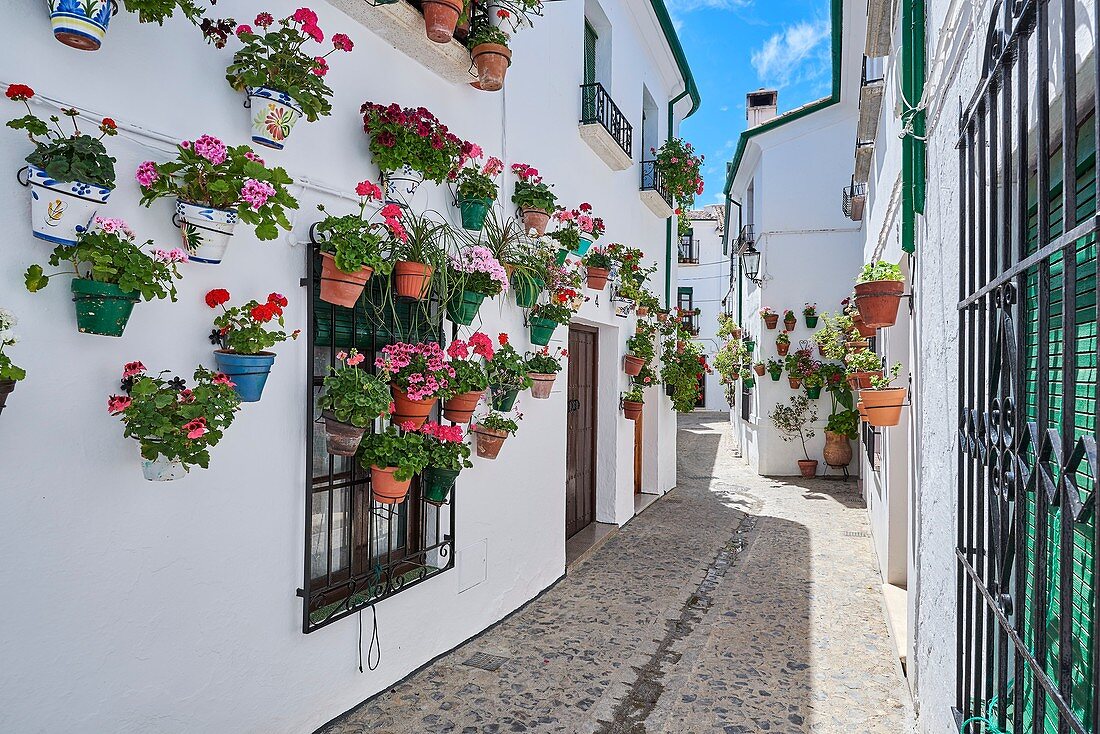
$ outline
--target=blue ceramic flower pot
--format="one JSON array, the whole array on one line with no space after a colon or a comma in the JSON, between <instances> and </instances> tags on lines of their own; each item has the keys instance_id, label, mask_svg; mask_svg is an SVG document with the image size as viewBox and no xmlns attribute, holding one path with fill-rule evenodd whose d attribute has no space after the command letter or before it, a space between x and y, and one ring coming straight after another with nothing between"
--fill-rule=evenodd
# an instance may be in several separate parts
<instances>
[{"instance_id":1,"label":"blue ceramic flower pot","mask_svg":"<svg viewBox=\"0 0 1100 734\"><path fill-rule=\"evenodd\" d=\"M573 253L580 257L584 256L592 245L594 241L583 235L581 235L577 247L573 251Z\"/></svg>"},{"instance_id":2,"label":"blue ceramic flower pot","mask_svg":"<svg viewBox=\"0 0 1100 734\"><path fill-rule=\"evenodd\" d=\"M98 50L106 33L113 10L113 0L48 0L47 5L55 38L66 45L81 50L93 51Z\"/></svg>"},{"instance_id":3,"label":"blue ceramic flower pot","mask_svg":"<svg viewBox=\"0 0 1100 734\"><path fill-rule=\"evenodd\" d=\"M214 353L218 371L228 375L235 384L235 389L242 402L259 402L276 355L267 351L252 355L240 354L216 350Z\"/></svg>"}]
</instances>

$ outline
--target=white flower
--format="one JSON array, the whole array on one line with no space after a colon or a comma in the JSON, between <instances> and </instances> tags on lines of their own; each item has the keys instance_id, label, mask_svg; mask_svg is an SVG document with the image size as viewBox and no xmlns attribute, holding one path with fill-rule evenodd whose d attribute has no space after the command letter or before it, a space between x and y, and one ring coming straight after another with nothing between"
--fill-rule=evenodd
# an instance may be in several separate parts
<instances>
[{"instance_id":1,"label":"white flower","mask_svg":"<svg viewBox=\"0 0 1100 734\"><path fill-rule=\"evenodd\" d=\"M0 331L5 331L10 329L19 323L15 314L6 308L0 307Z\"/></svg>"}]
</instances>

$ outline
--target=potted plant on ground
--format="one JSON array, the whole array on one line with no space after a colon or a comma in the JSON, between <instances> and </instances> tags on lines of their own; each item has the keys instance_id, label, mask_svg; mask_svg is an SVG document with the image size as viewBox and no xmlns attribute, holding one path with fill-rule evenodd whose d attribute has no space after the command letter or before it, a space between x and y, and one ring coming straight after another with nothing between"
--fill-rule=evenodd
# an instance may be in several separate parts
<instances>
[{"instance_id":1,"label":"potted plant on ground","mask_svg":"<svg viewBox=\"0 0 1100 734\"><path fill-rule=\"evenodd\" d=\"M380 416L388 414L391 402L391 397L388 384L359 366L366 358L354 348L348 352L340 351L335 355L338 365L332 368L332 373L324 379L324 391L317 401L325 424L327 452L337 456L355 456L366 429Z\"/></svg>"},{"instance_id":2,"label":"potted plant on ground","mask_svg":"<svg viewBox=\"0 0 1100 734\"><path fill-rule=\"evenodd\" d=\"M370 137L369 148L374 162L382 172L386 200L407 206L424 179L440 184L467 158L479 158L480 148L457 137L437 118L425 108L402 108L395 103L386 106L367 101L361 108L364 120L364 130Z\"/></svg>"},{"instance_id":3,"label":"potted plant on ground","mask_svg":"<svg viewBox=\"0 0 1100 734\"><path fill-rule=\"evenodd\" d=\"M790 340L789 333L784 330L779 333L776 338L776 349L779 356L785 356L788 354L790 346Z\"/></svg>"},{"instance_id":4,"label":"potted plant on ground","mask_svg":"<svg viewBox=\"0 0 1100 734\"><path fill-rule=\"evenodd\" d=\"M605 225L601 218L592 216L592 205L583 202L578 208L572 210L560 209L554 213L554 217L558 224L558 229L550 235L559 242L563 248L579 256L583 256L595 240L602 236L605 230Z\"/></svg>"},{"instance_id":5,"label":"potted plant on ground","mask_svg":"<svg viewBox=\"0 0 1100 734\"><path fill-rule=\"evenodd\" d=\"M108 401L108 413L119 417L125 425L124 436L138 440L141 450L143 475L149 481L166 481L184 477L192 465L209 468L209 450L219 442L239 409L240 401L228 376L199 367L194 372L194 387L188 388L182 378L167 378L167 371L150 376L141 362L132 362L125 365L122 378L123 395L112 395Z\"/></svg>"},{"instance_id":6,"label":"potted plant on ground","mask_svg":"<svg viewBox=\"0 0 1100 734\"><path fill-rule=\"evenodd\" d=\"M642 386L634 384L627 391L623 393L622 400L624 415L626 419L636 421L642 414L644 403L644 390Z\"/></svg>"},{"instance_id":7,"label":"potted plant on ground","mask_svg":"<svg viewBox=\"0 0 1100 734\"><path fill-rule=\"evenodd\" d=\"M624 357L624 372L630 376L637 376L642 368L650 363L655 356L654 333L652 327L646 326L644 322L639 322L636 327L636 331L626 342L627 353Z\"/></svg>"},{"instance_id":8,"label":"potted plant on ground","mask_svg":"<svg viewBox=\"0 0 1100 734\"><path fill-rule=\"evenodd\" d=\"M486 366L487 362L493 359L495 352L490 338L481 332L476 332L467 340L455 339L448 345L447 352L454 375L450 380L443 404L443 417L455 423L468 424L471 420L475 409L484 393L489 388L489 378Z\"/></svg>"},{"instance_id":9,"label":"potted plant on ground","mask_svg":"<svg viewBox=\"0 0 1100 734\"><path fill-rule=\"evenodd\" d=\"M488 248L478 245L459 250L448 258L450 280L449 287L451 294L447 301L446 310L449 319L458 324L471 325L486 297L495 297L509 288L509 279L502 265L496 259Z\"/></svg>"},{"instance_id":10,"label":"potted plant on ground","mask_svg":"<svg viewBox=\"0 0 1100 734\"><path fill-rule=\"evenodd\" d=\"M794 330L797 325L797 320L794 311L789 309L784 311L784 316L783 320L784 324L784 329L789 332Z\"/></svg>"},{"instance_id":11,"label":"potted plant on ground","mask_svg":"<svg viewBox=\"0 0 1100 734\"><path fill-rule=\"evenodd\" d=\"M498 338L498 347L488 365L488 376L492 408L497 411L508 411L512 409L520 392L531 386L531 381L524 358L512 345L506 333L499 333Z\"/></svg>"},{"instance_id":12,"label":"potted plant on ground","mask_svg":"<svg viewBox=\"0 0 1100 734\"><path fill-rule=\"evenodd\" d=\"M476 436L476 450L478 457L492 460L496 459L506 439L518 431L518 425L517 420L522 419L522 414L516 413L516 419L510 418L505 414L492 409L487 415L478 420L471 431Z\"/></svg>"},{"instance_id":13,"label":"potted plant on ground","mask_svg":"<svg viewBox=\"0 0 1100 734\"><path fill-rule=\"evenodd\" d=\"M779 314L769 307L765 307L760 310L760 315L764 322L767 329L776 329L778 322Z\"/></svg>"},{"instance_id":14,"label":"potted plant on ground","mask_svg":"<svg viewBox=\"0 0 1100 734\"><path fill-rule=\"evenodd\" d=\"M221 347L213 352L219 371L230 376L235 384L235 389L243 402L259 402L276 355L269 349L289 339L296 340L300 332L296 330L288 334L281 329L285 325L283 311L289 302L279 293L270 293L264 303L252 300L240 306L225 308L231 296L226 289L213 289L206 294L205 301L210 308L222 308L222 313L216 317L210 339L213 344ZM278 325L279 329L272 328L272 322Z\"/></svg>"},{"instance_id":15,"label":"potted plant on ground","mask_svg":"<svg viewBox=\"0 0 1100 734\"><path fill-rule=\"evenodd\" d=\"M504 170L504 163L499 158L490 157L483 166L479 166L474 159L467 159L466 164L453 173L453 180L457 194L457 204L460 210L462 228L472 231L479 231L483 229L488 211L499 194L499 187L494 179Z\"/></svg>"},{"instance_id":16,"label":"potted plant on ground","mask_svg":"<svg viewBox=\"0 0 1100 734\"><path fill-rule=\"evenodd\" d=\"M363 439L359 451L359 461L363 468L371 471L371 488L373 500L381 504L400 504L406 500L412 479L426 468L429 458L424 436L416 431L419 427L410 420L398 426L391 424L382 431L366 435Z\"/></svg>"},{"instance_id":17,"label":"potted plant on ground","mask_svg":"<svg viewBox=\"0 0 1100 734\"><path fill-rule=\"evenodd\" d=\"M767 363L767 370L773 381L779 381L782 375L783 369L783 362L769 359Z\"/></svg>"},{"instance_id":18,"label":"potted plant on ground","mask_svg":"<svg viewBox=\"0 0 1100 734\"><path fill-rule=\"evenodd\" d=\"M606 286L614 261L605 248L594 247L581 258L581 263L586 269L586 279L588 288L595 290L602 291Z\"/></svg>"},{"instance_id":19,"label":"potted plant on ground","mask_svg":"<svg viewBox=\"0 0 1100 734\"><path fill-rule=\"evenodd\" d=\"M466 40L466 45L470 50L472 60L477 70L478 79L477 88L483 91L494 92L502 89L507 71L511 63L512 52L509 47L510 36L503 29L490 23L487 19L477 19L472 24L469 35Z\"/></svg>"},{"instance_id":20,"label":"potted plant on ground","mask_svg":"<svg viewBox=\"0 0 1100 734\"><path fill-rule=\"evenodd\" d=\"M864 265L855 285L855 304L865 328L872 329L893 326L896 322L900 300L904 292L904 283L900 265L881 261Z\"/></svg>"},{"instance_id":21,"label":"potted plant on ground","mask_svg":"<svg viewBox=\"0 0 1100 734\"><path fill-rule=\"evenodd\" d=\"M790 397L789 404L778 404L772 412L770 418L780 434L781 439L785 441L800 440L805 458L797 461L802 477L809 478L816 476L818 462L809 458L806 440L815 437L815 432L810 425L817 419L816 410L804 395Z\"/></svg>"},{"instance_id":22,"label":"potted plant on ground","mask_svg":"<svg viewBox=\"0 0 1100 734\"><path fill-rule=\"evenodd\" d=\"M41 265L31 265L25 273L25 285L30 292L36 292L47 286L50 278L60 275L72 275L71 289L76 310L78 330L82 333L121 337L135 303L143 299L147 301L169 297L176 302L176 291L173 281L180 278L178 263L187 261L187 255L181 248L168 251L158 249L149 254L136 244L134 234L125 221L118 219L107 219L96 216L94 229L85 230L78 234L75 246L59 245L50 256L49 266L58 267L65 263L69 269L46 276ZM153 243L150 239L144 245L149 248Z\"/></svg>"},{"instance_id":23,"label":"potted plant on ground","mask_svg":"<svg viewBox=\"0 0 1100 734\"><path fill-rule=\"evenodd\" d=\"M558 292L551 298L549 302L538 304L531 310L529 318L530 328L530 339L533 344L541 346L548 345L556 328L560 325L567 326L572 319L574 311L565 301L569 298L565 292Z\"/></svg>"},{"instance_id":24,"label":"potted plant on ground","mask_svg":"<svg viewBox=\"0 0 1100 734\"><path fill-rule=\"evenodd\" d=\"M5 353L5 348L16 345L18 338L12 330L18 323L16 316L9 310L5 308L0 308L0 414L4 409L8 395L14 390L17 382L23 380L26 376L26 371L13 363L9 355Z\"/></svg>"},{"instance_id":25,"label":"potted plant on ground","mask_svg":"<svg viewBox=\"0 0 1100 734\"><path fill-rule=\"evenodd\" d=\"M326 217L311 228L311 236L318 245L322 261L320 297L323 301L347 308L353 308L361 296L366 284L376 271L387 275L392 265L388 256L396 244L394 227L401 227L396 217L385 220L386 224L368 221L363 218L367 203L381 199L380 188L368 180L357 184L356 193L361 197L359 213L340 216L328 215L323 204L318 204L318 210L326 213Z\"/></svg>"},{"instance_id":26,"label":"potted plant on ground","mask_svg":"<svg viewBox=\"0 0 1100 734\"><path fill-rule=\"evenodd\" d=\"M438 268L446 264L444 243L450 236L451 230L447 224L435 221L425 215L417 214L390 202L379 211L395 237L395 245L390 255L395 261L393 268L393 281L397 296L417 300L426 299L431 289L432 280Z\"/></svg>"},{"instance_id":27,"label":"potted plant on ground","mask_svg":"<svg viewBox=\"0 0 1100 734\"><path fill-rule=\"evenodd\" d=\"M445 353L438 343L432 342L412 344L399 342L384 347L374 362L383 380L389 381L394 405L391 418L394 423L401 425L411 424L413 430L419 429L427 419L437 400L448 392L456 371L453 365L447 362Z\"/></svg>"},{"instance_id":28,"label":"potted plant on ground","mask_svg":"<svg viewBox=\"0 0 1100 734\"><path fill-rule=\"evenodd\" d=\"M34 96L34 90L24 84L10 84L5 93L8 99L24 103L28 114L7 123L9 128L25 131L35 149L24 158L29 165L16 175L21 184L31 187L31 220L33 237L57 244L75 245L78 234L89 226L99 206L105 204L115 185L115 159L109 155L101 139L117 134L116 124L111 118L104 118L99 125L100 136L95 137L82 133L77 124L78 111L74 109L65 109L61 112L72 121L73 133L67 136L58 125L60 119L56 114L47 122L34 115L28 103ZM25 182L22 177L23 170L27 172Z\"/></svg>"},{"instance_id":29,"label":"potted plant on ground","mask_svg":"<svg viewBox=\"0 0 1100 734\"><path fill-rule=\"evenodd\" d=\"M814 303L806 303L803 308L802 311L807 328L817 328L819 318L817 310L817 305Z\"/></svg>"},{"instance_id":30,"label":"potted plant on ground","mask_svg":"<svg viewBox=\"0 0 1100 734\"><path fill-rule=\"evenodd\" d=\"M849 354L845 357L846 375L848 383L853 390L871 388L870 380L872 376L882 377L882 358L874 352L867 349L863 350Z\"/></svg>"},{"instance_id":31,"label":"potted plant on ground","mask_svg":"<svg viewBox=\"0 0 1100 734\"><path fill-rule=\"evenodd\" d=\"M825 429L825 445L823 451L823 458L828 466L836 468L848 467L853 457L853 453L850 441L858 438L858 430L860 415L857 410L839 410L832 413L827 422Z\"/></svg>"},{"instance_id":32,"label":"potted plant on ground","mask_svg":"<svg viewBox=\"0 0 1100 734\"><path fill-rule=\"evenodd\" d=\"M210 264L220 264L238 220L254 227L256 237L261 240L274 240L280 229L288 231L292 228L285 210L298 208L298 203L286 188L293 180L281 167L267 168L262 159L247 146L229 147L213 136L204 135L193 141L185 141L178 146L176 160L159 164L147 160L138 167L136 178L142 189L141 204L147 207L158 198L171 197L176 198L176 215L174 219L180 227L184 245L192 261Z\"/></svg>"},{"instance_id":33,"label":"potted plant on ground","mask_svg":"<svg viewBox=\"0 0 1100 734\"><path fill-rule=\"evenodd\" d=\"M246 24L238 25L235 34L244 46L236 52L226 71L226 78L232 88L247 95L247 106L250 110L253 142L281 151L295 123L302 117L311 122L331 113L330 97L333 93L324 80L329 68L326 58L336 51L351 52L353 45L351 39L343 33L334 34L331 40L333 47L321 55L303 50L308 42L321 43L325 36L318 26L316 13L305 6L295 11L293 15L277 21L267 12L258 13L253 22L258 31Z\"/></svg>"},{"instance_id":34,"label":"potted plant on ground","mask_svg":"<svg viewBox=\"0 0 1100 734\"><path fill-rule=\"evenodd\" d=\"M429 421L420 429L428 455L427 466L423 473L423 488L422 492L424 500L436 505L442 505L454 488L456 480L462 470L474 466L470 460L471 448L465 441L464 433L461 425L445 426Z\"/></svg>"},{"instance_id":35,"label":"potted plant on ground","mask_svg":"<svg viewBox=\"0 0 1100 734\"><path fill-rule=\"evenodd\" d=\"M753 372L747 369L742 369L740 374L743 384L747 388L752 389L756 385L756 380Z\"/></svg>"},{"instance_id":36,"label":"potted plant on ground","mask_svg":"<svg viewBox=\"0 0 1100 734\"><path fill-rule=\"evenodd\" d=\"M544 347L536 352L530 352L525 355L525 364L531 384L532 397L536 399L548 399L557 376L563 367L563 360L569 356L566 349L558 348L551 352L548 347Z\"/></svg>"},{"instance_id":37,"label":"potted plant on ground","mask_svg":"<svg viewBox=\"0 0 1100 734\"><path fill-rule=\"evenodd\" d=\"M521 212L525 232L540 237L544 235L551 215L557 210L557 199L551 189L552 185L545 183L538 170L528 164L516 163L510 168L517 178L511 200Z\"/></svg>"},{"instance_id":38,"label":"potted plant on ground","mask_svg":"<svg viewBox=\"0 0 1100 734\"><path fill-rule=\"evenodd\" d=\"M901 363L895 363L886 374L871 375L869 379L870 387L860 389L859 397L863 404L869 424L876 427L886 427L897 426L900 421L901 410L905 403L907 389L891 387L893 381L897 379L901 368Z\"/></svg>"}]
</instances>

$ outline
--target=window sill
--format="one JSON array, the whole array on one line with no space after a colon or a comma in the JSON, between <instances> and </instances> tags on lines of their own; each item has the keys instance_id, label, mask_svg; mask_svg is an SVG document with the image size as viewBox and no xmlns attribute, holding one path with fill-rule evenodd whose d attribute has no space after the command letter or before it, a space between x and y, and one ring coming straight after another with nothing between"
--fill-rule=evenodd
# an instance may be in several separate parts
<instances>
[{"instance_id":1,"label":"window sill","mask_svg":"<svg viewBox=\"0 0 1100 734\"><path fill-rule=\"evenodd\" d=\"M329 4L344 12L357 22L444 80L456 84L469 84L477 79L473 73L469 51L460 42L453 40L446 44L435 43L426 37L423 16L405 0L390 4L373 5L366 0L326 0Z\"/></svg>"},{"instance_id":2,"label":"window sill","mask_svg":"<svg viewBox=\"0 0 1100 734\"><path fill-rule=\"evenodd\" d=\"M661 219L666 219L672 216L674 212L673 207L664 199L660 193L655 190L649 189L642 189L640 195L642 200L654 215Z\"/></svg>"},{"instance_id":3,"label":"window sill","mask_svg":"<svg viewBox=\"0 0 1100 734\"><path fill-rule=\"evenodd\" d=\"M606 165L613 171L621 171L626 170L632 166L634 162L632 157L628 155L610 133L599 123L582 124L579 127L580 136Z\"/></svg>"}]
</instances>

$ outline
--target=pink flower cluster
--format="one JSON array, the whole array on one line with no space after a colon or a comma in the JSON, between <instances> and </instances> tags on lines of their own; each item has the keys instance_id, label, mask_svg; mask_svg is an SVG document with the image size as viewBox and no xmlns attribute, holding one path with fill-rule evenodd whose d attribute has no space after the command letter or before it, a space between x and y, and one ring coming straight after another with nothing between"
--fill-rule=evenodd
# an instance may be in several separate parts
<instances>
[{"instance_id":1,"label":"pink flower cluster","mask_svg":"<svg viewBox=\"0 0 1100 734\"><path fill-rule=\"evenodd\" d=\"M253 210L256 211L263 207L270 198L275 195L276 191L271 184L253 179L248 179L242 188L241 193L241 199L248 203Z\"/></svg>"},{"instance_id":2,"label":"pink flower cluster","mask_svg":"<svg viewBox=\"0 0 1100 734\"><path fill-rule=\"evenodd\" d=\"M189 256L187 252L180 248L175 248L170 250L158 249L154 250L153 256L156 260L167 263L185 263L189 261Z\"/></svg>"},{"instance_id":3,"label":"pink flower cluster","mask_svg":"<svg viewBox=\"0 0 1100 734\"><path fill-rule=\"evenodd\" d=\"M141 361L133 361L125 364L122 376L123 380L142 375L146 372L146 368Z\"/></svg>"},{"instance_id":4,"label":"pink flower cluster","mask_svg":"<svg viewBox=\"0 0 1100 734\"><path fill-rule=\"evenodd\" d=\"M296 10L291 17L293 21L302 24L302 32L309 36L319 43L324 40L324 35L317 23L318 18L315 12L308 8L303 7Z\"/></svg>"},{"instance_id":5,"label":"pink flower cluster","mask_svg":"<svg viewBox=\"0 0 1100 734\"><path fill-rule=\"evenodd\" d=\"M464 439L463 429L461 425L446 426L432 422L427 422L421 427L420 431L423 435L431 437L446 443L461 443Z\"/></svg>"},{"instance_id":6,"label":"pink flower cluster","mask_svg":"<svg viewBox=\"0 0 1100 734\"><path fill-rule=\"evenodd\" d=\"M102 232L109 234L116 234L123 238L132 240L134 237L134 232L122 218L107 218L96 216L94 222Z\"/></svg>"},{"instance_id":7,"label":"pink flower cluster","mask_svg":"<svg viewBox=\"0 0 1100 734\"><path fill-rule=\"evenodd\" d=\"M493 178L500 174L504 168L504 162L500 159L494 156L491 156L484 165L481 172L484 175Z\"/></svg>"},{"instance_id":8,"label":"pink flower cluster","mask_svg":"<svg viewBox=\"0 0 1100 734\"><path fill-rule=\"evenodd\" d=\"M156 164L152 161L145 161L139 165L135 177L140 186L147 189L158 181L160 177L156 169Z\"/></svg>"},{"instance_id":9,"label":"pink flower cluster","mask_svg":"<svg viewBox=\"0 0 1100 734\"><path fill-rule=\"evenodd\" d=\"M194 141L193 146L195 153L215 165L220 165L225 162L227 155L227 149L224 143L218 139L212 136L204 134ZM186 146L186 140L183 146Z\"/></svg>"},{"instance_id":10,"label":"pink flower cluster","mask_svg":"<svg viewBox=\"0 0 1100 734\"><path fill-rule=\"evenodd\" d=\"M482 332L474 332L467 341L457 339L451 342L447 350L447 355L453 359L468 360L471 353L486 360L492 360L494 353L494 349L492 339Z\"/></svg>"},{"instance_id":11,"label":"pink flower cluster","mask_svg":"<svg viewBox=\"0 0 1100 734\"><path fill-rule=\"evenodd\" d=\"M487 275L493 280L500 284L503 291L507 291L509 285L508 276L502 265L488 248L479 245L464 249L457 254L451 254L450 259L451 265L454 270L464 273L481 273Z\"/></svg>"},{"instance_id":12,"label":"pink flower cluster","mask_svg":"<svg viewBox=\"0 0 1100 734\"><path fill-rule=\"evenodd\" d=\"M204 417L199 417L181 426L183 431L186 433L188 439L194 440L200 438L208 432L206 420Z\"/></svg>"},{"instance_id":13,"label":"pink flower cluster","mask_svg":"<svg viewBox=\"0 0 1100 734\"><path fill-rule=\"evenodd\" d=\"M390 203L386 205L379 211L379 215L383 218L385 225L389 230L393 238L401 242L406 242L408 239L408 233L399 219L404 215L404 211L399 205Z\"/></svg>"},{"instance_id":14,"label":"pink flower cluster","mask_svg":"<svg viewBox=\"0 0 1100 734\"><path fill-rule=\"evenodd\" d=\"M526 183L538 184L542 182L542 178L537 169L527 164L521 163L512 164L512 172L522 181Z\"/></svg>"},{"instance_id":15,"label":"pink flower cluster","mask_svg":"<svg viewBox=\"0 0 1100 734\"><path fill-rule=\"evenodd\" d=\"M356 185L356 194L368 200L380 200L382 196L381 188L369 180L365 180Z\"/></svg>"},{"instance_id":16,"label":"pink flower cluster","mask_svg":"<svg viewBox=\"0 0 1100 734\"><path fill-rule=\"evenodd\" d=\"M336 359L340 361L347 360L347 365L354 367L362 363L367 358L363 354L354 349L349 357L348 353L342 351L336 354Z\"/></svg>"},{"instance_id":17,"label":"pink flower cluster","mask_svg":"<svg viewBox=\"0 0 1100 734\"><path fill-rule=\"evenodd\" d=\"M382 348L382 355L375 360L376 366L404 388L409 399L414 400L423 400L438 396L449 385L448 378L454 378L455 370L445 359L445 353L438 343L429 343L409 344L400 342Z\"/></svg>"},{"instance_id":18,"label":"pink flower cluster","mask_svg":"<svg viewBox=\"0 0 1100 734\"><path fill-rule=\"evenodd\" d=\"M112 415L116 415L126 410L132 403L132 399L127 396L117 395L109 396L108 403L108 412Z\"/></svg>"}]
</instances>

